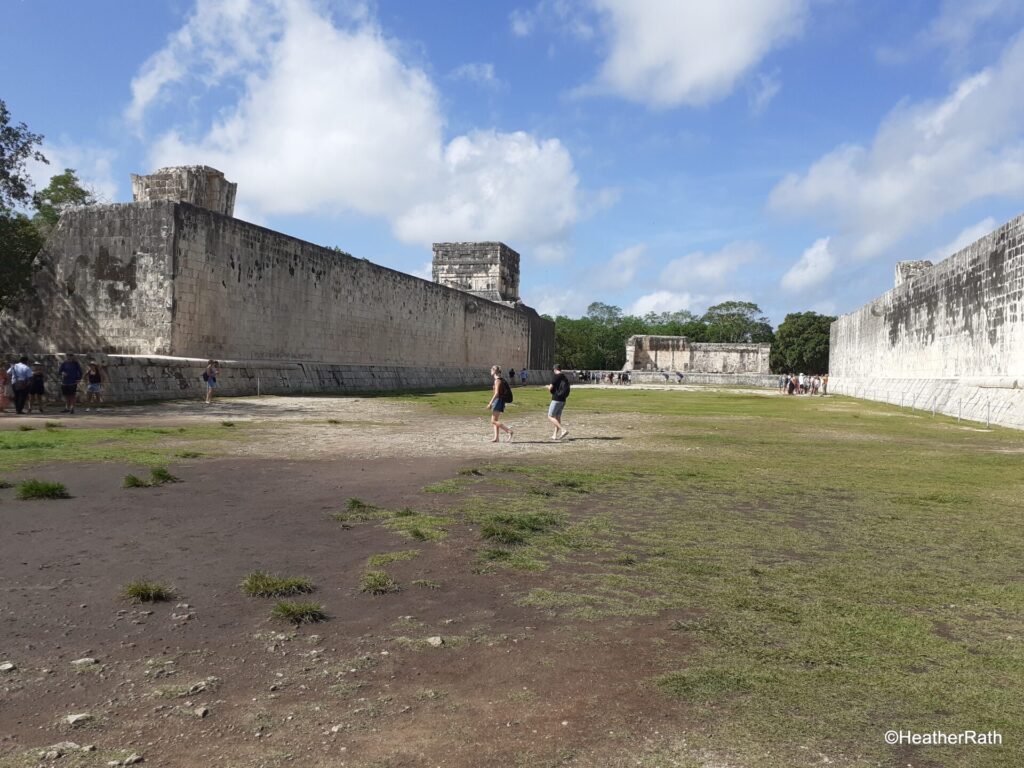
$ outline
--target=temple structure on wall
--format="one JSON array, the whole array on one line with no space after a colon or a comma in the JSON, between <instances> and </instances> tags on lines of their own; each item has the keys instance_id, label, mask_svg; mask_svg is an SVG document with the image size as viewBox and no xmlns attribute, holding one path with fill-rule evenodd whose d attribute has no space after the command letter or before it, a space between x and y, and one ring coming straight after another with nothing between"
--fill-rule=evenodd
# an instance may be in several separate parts
<instances>
[{"instance_id":1,"label":"temple structure on wall","mask_svg":"<svg viewBox=\"0 0 1024 768\"><path fill-rule=\"evenodd\" d=\"M457 385L450 372L457 369L473 380L496 362L534 370L550 368L554 360L554 324L521 302L519 295L519 255L504 243L457 243L435 245L434 281L428 281L234 218L236 187L218 171L203 165L160 169L150 176L132 176L134 202L76 208L66 212L38 258L33 292L22 309L3 318L0 328L0 348L37 354L66 351L95 354L374 366L404 367L446 372L436 380Z\"/></svg>"}]
</instances>

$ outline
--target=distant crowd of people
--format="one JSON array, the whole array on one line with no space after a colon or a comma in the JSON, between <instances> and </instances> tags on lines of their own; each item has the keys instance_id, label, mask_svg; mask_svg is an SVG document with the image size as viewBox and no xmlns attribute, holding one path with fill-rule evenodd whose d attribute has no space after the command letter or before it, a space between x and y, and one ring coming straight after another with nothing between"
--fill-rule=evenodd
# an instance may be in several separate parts
<instances>
[{"instance_id":1,"label":"distant crowd of people","mask_svg":"<svg viewBox=\"0 0 1024 768\"><path fill-rule=\"evenodd\" d=\"M5 413L13 406L16 414L37 412L43 413L48 375L45 365L40 361L31 362L29 357L23 355L17 360L0 366L0 413ZM63 413L75 413L83 383L87 411L98 408L103 401L103 390L106 378L101 365L89 359L84 369L74 354L67 354L57 370Z\"/></svg>"},{"instance_id":2,"label":"distant crowd of people","mask_svg":"<svg viewBox=\"0 0 1024 768\"><path fill-rule=\"evenodd\" d=\"M779 377L779 391L784 394L791 395L819 395L824 396L828 394L829 374L808 376L802 373L797 374L784 374Z\"/></svg>"},{"instance_id":3,"label":"distant crowd of people","mask_svg":"<svg viewBox=\"0 0 1024 768\"><path fill-rule=\"evenodd\" d=\"M630 371L601 371L579 370L576 372L578 381L581 382L597 384L612 384L627 385L631 383Z\"/></svg>"}]
</instances>

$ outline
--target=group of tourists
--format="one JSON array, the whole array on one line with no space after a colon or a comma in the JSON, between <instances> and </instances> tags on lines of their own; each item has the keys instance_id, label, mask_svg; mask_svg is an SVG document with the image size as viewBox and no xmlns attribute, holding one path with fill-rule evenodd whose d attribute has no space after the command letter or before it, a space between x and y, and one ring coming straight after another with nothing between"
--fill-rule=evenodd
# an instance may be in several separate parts
<instances>
[{"instance_id":1,"label":"group of tourists","mask_svg":"<svg viewBox=\"0 0 1024 768\"><path fill-rule=\"evenodd\" d=\"M627 385L631 383L630 371L599 371L581 370L577 372L578 381L586 383L603 384L612 384Z\"/></svg>"},{"instance_id":2,"label":"group of tourists","mask_svg":"<svg viewBox=\"0 0 1024 768\"><path fill-rule=\"evenodd\" d=\"M23 355L16 361L0 366L0 413L5 413L13 405L16 414L32 413L34 409L42 414L46 395L47 372L43 362L31 362L28 356ZM85 370L74 354L67 354L56 371L60 382L61 400L64 406L62 412L73 414L78 401L81 384L85 384L87 412L102 404L105 378L101 365L90 359Z\"/></svg>"},{"instance_id":3,"label":"group of tourists","mask_svg":"<svg viewBox=\"0 0 1024 768\"><path fill-rule=\"evenodd\" d=\"M501 415L505 410L505 406L513 401L514 396L510 382L514 380L514 370L510 370L508 381L504 378L500 366L494 365L491 369L493 384L487 407L491 414L491 424L493 431L493 438L490 442L499 442L501 432L505 433L507 443L514 440L514 430L501 422ZM551 395L551 399L546 416L555 428L550 440L558 441L565 438L570 432L562 426L561 418L571 387L567 376L563 373L560 365L554 365L552 378L547 388ZM521 381L525 386L526 378L524 369L521 373Z\"/></svg>"},{"instance_id":4,"label":"group of tourists","mask_svg":"<svg viewBox=\"0 0 1024 768\"><path fill-rule=\"evenodd\" d=\"M828 395L829 374L809 376L799 372L799 374L784 374L779 377L779 392L788 395Z\"/></svg>"}]
</instances>

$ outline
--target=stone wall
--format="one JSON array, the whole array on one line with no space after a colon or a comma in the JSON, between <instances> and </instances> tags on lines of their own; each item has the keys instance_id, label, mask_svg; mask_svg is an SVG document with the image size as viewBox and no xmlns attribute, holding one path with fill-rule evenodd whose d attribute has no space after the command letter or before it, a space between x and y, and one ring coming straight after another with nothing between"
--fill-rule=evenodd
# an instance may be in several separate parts
<instances>
[{"instance_id":1,"label":"stone wall","mask_svg":"<svg viewBox=\"0 0 1024 768\"><path fill-rule=\"evenodd\" d=\"M144 176L132 174L131 179L134 202L162 201L185 202L205 208L229 217L233 215L237 184L227 181L223 173L207 166L181 166L161 169L152 174Z\"/></svg>"},{"instance_id":2,"label":"stone wall","mask_svg":"<svg viewBox=\"0 0 1024 768\"><path fill-rule=\"evenodd\" d=\"M769 373L770 344L730 344L690 342L686 337L641 335L630 337L627 342L625 370L677 371L684 373L742 373L765 374Z\"/></svg>"},{"instance_id":3,"label":"stone wall","mask_svg":"<svg viewBox=\"0 0 1024 768\"><path fill-rule=\"evenodd\" d=\"M66 213L43 253L32 300L0 324L0 349L35 353L64 349L127 354L283 360L386 366L488 368L492 364L548 368L553 362L554 325L528 308L494 303L188 204L159 201L80 208Z\"/></svg>"},{"instance_id":4,"label":"stone wall","mask_svg":"<svg viewBox=\"0 0 1024 768\"><path fill-rule=\"evenodd\" d=\"M412 390L432 391L460 388L479 388L483 393L491 384L489 369L419 366L348 365L312 362L253 360L220 361L219 396L289 395L308 394L365 394ZM157 400L203 398L206 386L201 377L207 363L205 359L162 356L130 356L81 353L79 357L84 369L87 360L94 360L101 365L105 377L104 400L109 403L126 403ZM40 362L47 373L47 400L51 405L59 402L59 380L56 373L62 357L55 355L38 355L32 360ZM528 370L528 385L543 385L550 381L552 371L548 370Z\"/></svg>"},{"instance_id":5,"label":"stone wall","mask_svg":"<svg viewBox=\"0 0 1024 768\"><path fill-rule=\"evenodd\" d=\"M989 415L993 422L1024 428L1024 216L1020 216L936 265L897 276L898 286L864 307L841 317L832 324L830 342L831 391L893 402L914 398L930 410L982 421Z\"/></svg>"}]
</instances>

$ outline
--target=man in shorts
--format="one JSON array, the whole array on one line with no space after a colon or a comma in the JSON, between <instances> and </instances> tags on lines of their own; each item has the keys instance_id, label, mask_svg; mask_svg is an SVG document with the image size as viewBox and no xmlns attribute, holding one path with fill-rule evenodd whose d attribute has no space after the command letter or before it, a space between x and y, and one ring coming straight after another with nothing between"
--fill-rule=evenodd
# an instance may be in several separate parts
<instances>
[{"instance_id":1,"label":"man in shorts","mask_svg":"<svg viewBox=\"0 0 1024 768\"><path fill-rule=\"evenodd\" d=\"M74 354L68 353L64 362L59 367L62 395L65 401L64 413L74 414L78 388L83 376L82 369Z\"/></svg>"},{"instance_id":2,"label":"man in shorts","mask_svg":"<svg viewBox=\"0 0 1024 768\"><path fill-rule=\"evenodd\" d=\"M551 440L560 440L568 436L568 430L563 428L561 422L561 417L565 404L570 392L570 385L568 379L562 372L560 365L556 364L553 369L553 376L551 382L547 387L552 396L548 411L548 419L555 425L555 430L552 436Z\"/></svg>"}]
</instances>

